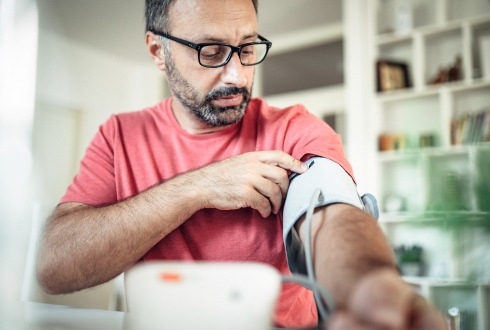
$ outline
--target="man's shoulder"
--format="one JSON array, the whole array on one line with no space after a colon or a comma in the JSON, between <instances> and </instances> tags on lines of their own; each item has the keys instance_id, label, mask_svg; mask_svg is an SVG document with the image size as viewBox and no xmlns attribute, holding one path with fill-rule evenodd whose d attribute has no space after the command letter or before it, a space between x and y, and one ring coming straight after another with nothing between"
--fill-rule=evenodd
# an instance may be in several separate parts
<instances>
[{"instance_id":1,"label":"man's shoulder","mask_svg":"<svg viewBox=\"0 0 490 330\"><path fill-rule=\"evenodd\" d=\"M102 133L109 136L122 134L124 132L134 134L139 132L143 133L152 130L162 129L165 125L166 118L167 118L165 109L168 101L164 100L163 101L151 106L139 110L135 110L117 113L112 114L100 127Z\"/></svg>"},{"instance_id":2,"label":"man's shoulder","mask_svg":"<svg viewBox=\"0 0 490 330\"><path fill-rule=\"evenodd\" d=\"M122 112L113 115L112 118L118 121L123 122L130 122L134 124L136 120L136 122L144 122L150 120L154 120L162 117L168 105L168 100L163 100L163 101L148 107L141 109Z\"/></svg>"}]
</instances>

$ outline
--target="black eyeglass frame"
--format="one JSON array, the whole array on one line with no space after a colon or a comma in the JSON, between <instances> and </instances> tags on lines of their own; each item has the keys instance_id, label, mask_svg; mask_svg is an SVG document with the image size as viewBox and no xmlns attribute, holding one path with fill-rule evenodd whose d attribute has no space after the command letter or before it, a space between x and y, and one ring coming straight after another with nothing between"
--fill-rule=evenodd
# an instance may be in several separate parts
<instances>
[{"instance_id":1,"label":"black eyeglass frame","mask_svg":"<svg viewBox=\"0 0 490 330\"><path fill-rule=\"evenodd\" d=\"M211 43L195 43L179 38L173 36L162 32L151 30L150 32L165 38L169 39L186 46L196 50L198 53L198 61L201 66L209 68L216 68L224 66L228 63L235 52L237 53L240 59L240 63L244 66L253 66L262 63L268 55L269 50L272 46L272 42L268 40L260 35L257 37L262 41L258 42L252 42L243 44L238 46L234 46L226 43L221 43L217 42ZM200 53L202 48L206 46L211 46L213 45L226 46L231 48L231 51L226 59L222 64L213 66L201 63ZM246 64L242 62L240 54L242 49L248 46L255 45L258 44L263 44L267 45L265 53L263 57L260 61L253 64Z\"/></svg>"}]
</instances>

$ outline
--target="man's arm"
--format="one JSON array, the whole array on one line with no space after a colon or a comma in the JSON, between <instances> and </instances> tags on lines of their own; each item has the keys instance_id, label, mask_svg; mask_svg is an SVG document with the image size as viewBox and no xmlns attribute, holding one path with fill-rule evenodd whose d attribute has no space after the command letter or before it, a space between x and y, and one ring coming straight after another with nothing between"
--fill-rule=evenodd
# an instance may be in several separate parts
<instances>
[{"instance_id":1,"label":"man's arm","mask_svg":"<svg viewBox=\"0 0 490 330\"><path fill-rule=\"evenodd\" d=\"M110 206L96 207L75 203L65 203L58 206L48 220L38 260L38 280L48 293L55 294L71 292L101 284L115 277L136 262L154 245L193 214L196 210L198 204L190 202L197 199L192 189L180 189L180 184L185 185L184 178L174 178L166 183L153 188L135 197Z\"/></svg>"},{"instance_id":2,"label":"man's arm","mask_svg":"<svg viewBox=\"0 0 490 330\"><path fill-rule=\"evenodd\" d=\"M67 203L59 205L47 223L38 259L38 279L47 292L54 294L67 293L101 284L113 278L134 264L153 246L183 223L197 211L204 208L215 208L223 210L230 210L248 207L255 209L264 217L279 211L289 184L287 170L302 173L307 167L298 160L280 151L265 151L249 153L229 158L177 176L134 197L113 205L97 207L74 203Z\"/></svg>"},{"instance_id":3,"label":"man's arm","mask_svg":"<svg viewBox=\"0 0 490 330\"><path fill-rule=\"evenodd\" d=\"M373 325L386 329L445 329L444 323L440 314L422 298L403 282L397 271L394 256L386 238L375 220L361 209L347 204L333 204L316 209L313 219L312 232L314 266L318 282L325 286L333 296L336 304L336 312L328 329L366 329ZM303 243L306 233L303 219L296 225Z\"/></svg>"},{"instance_id":4,"label":"man's arm","mask_svg":"<svg viewBox=\"0 0 490 330\"><path fill-rule=\"evenodd\" d=\"M362 277L371 271L381 268L388 268L396 271L396 264L388 242L374 219L361 209L350 205L338 203L319 208L315 212L312 224L313 251L314 264L317 280L328 288L334 297L338 308L345 308L354 285ZM298 222L300 238L304 241L306 235L304 221Z\"/></svg>"}]
</instances>

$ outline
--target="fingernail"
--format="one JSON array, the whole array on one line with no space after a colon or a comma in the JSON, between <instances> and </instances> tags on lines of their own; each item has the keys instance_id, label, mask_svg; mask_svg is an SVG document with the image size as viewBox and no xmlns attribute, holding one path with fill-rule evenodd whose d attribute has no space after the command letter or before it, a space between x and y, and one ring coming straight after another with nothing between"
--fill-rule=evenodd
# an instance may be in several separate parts
<instances>
[{"instance_id":1,"label":"fingernail","mask_svg":"<svg viewBox=\"0 0 490 330\"><path fill-rule=\"evenodd\" d=\"M301 168L304 172L305 171L309 169L309 166L305 163L301 163Z\"/></svg>"}]
</instances>

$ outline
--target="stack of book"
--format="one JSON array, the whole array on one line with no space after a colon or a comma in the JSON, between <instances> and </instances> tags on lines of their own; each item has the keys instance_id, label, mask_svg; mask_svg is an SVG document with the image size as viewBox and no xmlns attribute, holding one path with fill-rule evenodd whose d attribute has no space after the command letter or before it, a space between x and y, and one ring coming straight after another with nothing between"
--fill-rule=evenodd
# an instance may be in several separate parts
<instances>
[{"instance_id":1,"label":"stack of book","mask_svg":"<svg viewBox=\"0 0 490 330\"><path fill-rule=\"evenodd\" d=\"M458 117L453 118L451 124L451 145L471 144L490 141L490 108L477 112L467 113Z\"/></svg>"}]
</instances>

